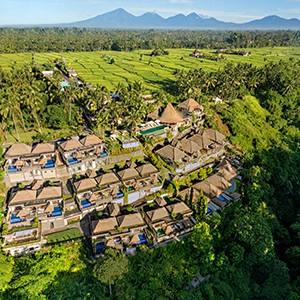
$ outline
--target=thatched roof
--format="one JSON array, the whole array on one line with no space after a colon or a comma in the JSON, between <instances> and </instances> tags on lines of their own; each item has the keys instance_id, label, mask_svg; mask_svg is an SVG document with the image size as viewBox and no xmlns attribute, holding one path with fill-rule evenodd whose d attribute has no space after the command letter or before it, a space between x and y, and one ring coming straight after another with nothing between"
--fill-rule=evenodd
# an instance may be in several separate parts
<instances>
[{"instance_id":1,"label":"thatched roof","mask_svg":"<svg viewBox=\"0 0 300 300\"><path fill-rule=\"evenodd\" d=\"M126 164L127 167L130 168L135 168L137 166L135 162L131 161L127 161Z\"/></svg>"},{"instance_id":2,"label":"thatched roof","mask_svg":"<svg viewBox=\"0 0 300 300\"><path fill-rule=\"evenodd\" d=\"M226 180L222 177L217 174L215 174L213 175L208 177L205 181L213 185L219 189L223 191L227 189L227 188L231 186L231 184Z\"/></svg>"},{"instance_id":3,"label":"thatched roof","mask_svg":"<svg viewBox=\"0 0 300 300\"><path fill-rule=\"evenodd\" d=\"M195 190L201 190L206 197L210 198L210 199L214 197L218 197L221 195L222 191L223 190L221 190L212 184L206 181L206 180L201 182L200 182L194 185L193 186Z\"/></svg>"},{"instance_id":4,"label":"thatched roof","mask_svg":"<svg viewBox=\"0 0 300 300\"><path fill-rule=\"evenodd\" d=\"M80 138L80 142L85 146L88 146L100 144L102 143L102 140L95 135L94 134L90 134L92 135L89 135L81 139Z\"/></svg>"},{"instance_id":5,"label":"thatched roof","mask_svg":"<svg viewBox=\"0 0 300 300\"><path fill-rule=\"evenodd\" d=\"M156 153L163 157L164 157L170 160L175 162L179 162L181 159L187 156L184 152L179 149L179 148L171 146L172 145L168 145L156 151Z\"/></svg>"},{"instance_id":6,"label":"thatched roof","mask_svg":"<svg viewBox=\"0 0 300 300\"><path fill-rule=\"evenodd\" d=\"M89 169L86 171L86 176L90 177L91 178L96 177L97 176L97 172L95 170Z\"/></svg>"},{"instance_id":7,"label":"thatched roof","mask_svg":"<svg viewBox=\"0 0 300 300\"><path fill-rule=\"evenodd\" d=\"M231 178L233 178L237 176L237 172L235 168L233 167L232 166L227 159L223 159L220 165L219 166L219 170L221 171L222 169L228 171L233 177Z\"/></svg>"},{"instance_id":8,"label":"thatched roof","mask_svg":"<svg viewBox=\"0 0 300 300\"><path fill-rule=\"evenodd\" d=\"M6 151L5 156L6 157L22 156L27 155L31 153L32 147L23 143L18 143L20 144L14 144Z\"/></svg>"},{"instance_id":9,"label":"thatched roof","mask_svg":"<svg viewBox=\"0 0 300 300\"><path fill-rule=\"evenodd\" d=\"M9 200L9 205L20 203L25 203L23 202L31 201L36 199L36 190L24 189L26 190L20 190L18 191L12 196L10 202Z\"/></svg>"},{"instance_id":10,"label":"thatched roof","mask_svg":"<svg viewBox=\"0 0 300 300\"><path fill-rule=\"evenodd\" d=\"M226 138L225 135L224 135L217 131L212 129L207 129L203 132L203 136L208 138L213 141L218 142L219 142L225 139Z\"/></svg>"},{"instance_id":11,"label":"thatched roof","mask_svg":"<svg viewBox=\"0 0 300 300\"><path fill-rule=\"evenodd\" d=\"M162 207L166 205L167 203L165 199L161 197L159 197L155 199L155 203L159 206Z\"/></svg>"},{"instance_id":12,"label":"thatched roof","mask_svg":"<svg viewBox=\"0 0 300 300\"><path fill-rule=\"evenodd\" d=\"M33 190L37 190L43 186L44 182L43 180L34 180L32 183L31 189Z\"/></svg>"},{"instance_id":13,"label":"thatched roof","mask_svg":"<svg viewBox=\"0 0 300 300\"><path fill-rule=\"evenodd\" d=\"M61 186L48 186L46 187L41 188L43 189L38 190L37 199L46 199L57 198L61 198L62 196L62 190Z\"/></svg>"},{"instance_id":14,"label":"thatched roof","mask_svg":"<svg viewBox=\"0 0 300 300\"><path fill-rule=\"evenodd\" d=\"M54 209L54 205L52 203L48 203L47 208L46 206L45 212L48 214L52 213Z\"/></svg>"},{"instance_id":15,"label":"thatched roof","mask_svg":"<svg viewBox=\"0 0 300 300\"><path fill-rule=\"evenodd\" d=\"M188 140L190 140L194 142L198 145L201 150L203 149L207 149L212 143L212 141L206 137L201 135L202 134L196 134L187 139Z\"/></svg>"},{"instance_id":16,"label":"thatched roof","mask_svg":"<svg viewBox=\"0 0 300 300\"><path fill-rule=\"evenodd\" d=\"M221 177L222 177L227 181L229 181L237 176L234 175L226 169L225 168L221 168L221 170L220 168L216 174Z\"/></svg>"},{"instance_id":17,"label":"thatched roof","mask_svg":"<svg viewBox=\"0 0 300 300\"><path fill-rule=\"evenodd\" d=\"M193 112L195 110L204 110L204 107L197 102L192 98L190 98L186 100L178 105L179 108L186 110L189 112Z\"/></svg>"},{"instance_id":18,"label":"thatched roof","mask_svg":"<svg viewBox=\"0 0 300 300\"><path fill-rule=\"evenodd\" d=\"M183 202L177 202L177 203L169 205L166 207L168 211L172 214L172 213L175 214L182 214L186 213L191 212L191 209Z\"/></svg>"},{"instance_id":19,"label":"thatched roof","mask_svg":"<svg viewBox=\"0 0 300 300\"><path fill-rule=\"evenodd\" d=\"M112 216L117 216L120 212L120 206L116 203L109 203L106 208L109 215Z\"/></svg>"},{"instance_id":20,"label":"thatched roof","mask_svg":"<svg viewBox=\"0 0 300 300\"><path fill-rule=\"evenodd\" d=\"M115 183L120 182L119 178L112 172L108 172L110 173L106 173L100 176L96 177L96 180L100 186L103 186Z\"/></svg>"},{"instance_id":21,"label":"thatched roof","mask_svg":"<svg viewBox=\"0 0 300 300\"><path fill-rule=\"evenodd\" d=\"M123 180L125 180L139 177L139 173L133 168L129 168L118 172L119 177Z\"/></svg>"},{"instance_id":22,"label":"thatched roof","mask_svg":"<svg viewBox=\"0 0 300 300\"><path fill-rule=\"evenodd\" d=\"M130 240L131 243L134 244L138 243L140 240L138 234L136 234L132 236Z\"/></svg>"},{"instance_id":23,"label":"thatched roof","mask_svg":"<svg viewBox=\"0 0 300 300\"><path fill-rule=\"evenodd\" d=\"M183 190L178 193L178 197L179 197L183 200L185 200L187 196L187 199L190 199L192 190L192 188L187 188ZM197 201L197 200L199 197L199 191L197 189L193 188L193 195L192 200L193 202Z\"/></svg>"},{"instance_id":24,"label":"thatched roof","mask_svg":"<svg viewBox=\"0 0 300 300\"><path fill-rule=\"evenodd\" d=\"M117 217L117 220L120 227L125 228L140 226L144 225L145 224L143 219L140 213L136 213L132 214L124 215Z\"/></svg>"},{"instance_id":25,"label":"thatched roof","mask_svg":"<svg viewBox=\"0 0 300 300\"><path fill-rule=\"evenodd\" d=\"M72 138L72 139L66 141L60 144L60 146L64 151L68 151L79 148L83 147L83 143L82 145L77 139Z\"/></svg>"},{"instance_id":26,"label":"thatched roof","mask_svg":"<svg viewBox=\"0 0 300 300\"><path fill-rule=\"evenodd\" d=\"M154 222L162 220L169 217L169 214L165 207L162 207L149 211L146 213L151 221Z\"/></svg>"},{"instance_id":27,"label":"thatched roof","mask_svg":"<svg viewBox=\"0 0 300 300\"><path fill-rule=\"evenodd\" d=\"M112 217L108 218L99 220L92 221L92 234L96 234L101 233L113 231L118 227L118 225L116 217Z\"/></svg>"},{"instance_id":28,"label":"thatched roof","mask_svg":"<svg viewBox=\"0 0 300 300\"><path fill-rule=\"evenodd\" d=\"M171 103L168 103L166 107L162 113L159 119L161 123L171 124L175 124L185 121L179 115L177 111L176 111Z\"/></svg>"},{"instance_id":29,"label":"thatched roof","mask_svg":"<svg viewBox=\"0 0 300 300\"><path fill-rule=\"evenodd\" d=\"M145 164L138 167L136 169L140 174L142 176L150 174L156 173L159 171L150 163L146 164Z\"/></svg>"},{"instance_id":30,"label":"thatched roof","mask_svg":"<svg viewBox=\"0 0 300 300\"><path fill-rule=\"evenodd\" d=\"M160 115L160 111L161 109L160 107L158 108L154 111L146 116L148 117L148 118L152 120L158 120Z\"/></svg>"},{"instance_id":31,"label":"thatched roof","mask_svg":"<svg viewBox=\"0 0 300 300\"><path fill-rule=\"evenodd\" d=\"M180 148L184 151L189 154L192 154L201 151L203 148L199 146L200 145L190 139L184 139L180 141Z\"/></svg>"},{"instance_id":32,"label":"thatched roof","mask_svg":"<svg viewBox=\"0 0 300 300\"><path fill-rule=\"evenodd\" d=\"M18 217L23 218L29 215L30 213L30 209L26 208L23 208L17 215Z\"/></svg>"},{"instance_id":33,"label":"thatched roof","mask_svg":"<svg viewBox=\"0 0 300 300\"><path fill-rule=\"evenodd\" d=\"M55 145L50 143L39 143L35 145L32 149L32 153L35 154L53 153L54 153L55 149Z\"/></svg>"},{"instance_id":34,"label":"thatched roof","mask_svg":"<svg viewBox=\"0 0 300 300\"><path fill-rule=\"evenodd\" d=\"M93 178L86 178L81 180L80 180L74 183L74 187L77 193L83 191L91 189L97 186L97 183L95 179Z\"/></svg>"}]
</instances>

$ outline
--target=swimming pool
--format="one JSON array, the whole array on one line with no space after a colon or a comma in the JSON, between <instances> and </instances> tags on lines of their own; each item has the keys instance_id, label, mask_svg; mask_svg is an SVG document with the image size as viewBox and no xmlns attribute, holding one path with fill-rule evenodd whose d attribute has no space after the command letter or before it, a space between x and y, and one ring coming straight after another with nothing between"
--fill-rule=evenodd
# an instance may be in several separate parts
<instances>
[{"instance_id":1,"label":"swimming pool","mask_svg":"<svg viewBox=\"0 0 300 300\"><path fill-rule=\"evenodd\" d=\"M55 167L55 165L54 160L50 159L48 159L45 166L42 167L42 169L51 168Z\"/></svg>"},{"instance_id":2,"label":"swimming pool","mask_svg":"<svg viewBox=\"0 0 300 300\"><path fill-rule=\"evenodd\" d=\"M144 130L142 130L139 132L143 135L149 135L151 134L155 135L159 135L164 133L164 128L168 126L165 125L162 125L155 127Z\"/></svg>"},{"instance_id":3,"label":"swimming pool","mask_svg":"<svg viewBox=\"0 0 300 300\"><path fill-rule=\"evenodd\" d=\"M68 158L68 162L70 165L77 164L79 161L75 158Z\"/></svg>"},{"instance_id":4,"label":"swimming pool","mask_svg":"<svg viewBox=\"0 0 300 300\"><path fill-rule=\"evenodd\" d=\"M221 195L219 196L219 200L220 200L224 202L227 200L226 198Z\"/></svg>"}]
</instances>

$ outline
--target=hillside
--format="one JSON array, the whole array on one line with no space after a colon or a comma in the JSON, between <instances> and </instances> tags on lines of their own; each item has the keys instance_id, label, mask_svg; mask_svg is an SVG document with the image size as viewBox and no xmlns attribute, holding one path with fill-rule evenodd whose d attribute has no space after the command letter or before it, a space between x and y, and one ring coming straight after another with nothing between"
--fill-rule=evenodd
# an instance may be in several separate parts
<instances>
[{"instance_id":1,"label":"hillside","mask_svg":"<svg viewBox=\"0 0 300 300\"><path fill-rule=\"evenodd\" d=\"M182 29L186 28L193 29L225 29L230 30L234 29L241 30L253 29L266 30L286 30L291 29L295 30L300 29L300 20L296 19L286 19L276 16L267 16L262 19L240 24L229 22L223 22L212 17L202 16L195 13L191 13L188 15L179 14L166 18L164 18L155 13L148 12L140 16L136 16L121 8L114 10L89 19L67 24L60 24L54 26L69 27L103 28L123 28L131 29L129 28L149 29L153 28L168 29Z\"/></svg>"}]
</instances>

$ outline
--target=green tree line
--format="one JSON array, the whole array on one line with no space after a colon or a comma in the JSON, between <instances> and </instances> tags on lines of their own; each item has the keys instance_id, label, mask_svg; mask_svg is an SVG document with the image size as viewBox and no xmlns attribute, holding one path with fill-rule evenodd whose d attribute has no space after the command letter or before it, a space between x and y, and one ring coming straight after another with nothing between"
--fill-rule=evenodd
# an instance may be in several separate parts
<instances>
[{"instance_id":1,"label":"green tree line","mask_svg":"<svg viewBox=\"0 0 300 300\"><path fill-rule=\"evenodd\" d=\"M178 30L113 30L68 28L0 28L0 53L44 52L70 52L107 50L122 51L130 51L138 49L179 48L214 48L218 49L234 47L235 48L247 48L273 46L299 46L300 42L300 38L299 31L241 31L237 32L231 31L206 31Z\"/></svg>"}]
</instances>

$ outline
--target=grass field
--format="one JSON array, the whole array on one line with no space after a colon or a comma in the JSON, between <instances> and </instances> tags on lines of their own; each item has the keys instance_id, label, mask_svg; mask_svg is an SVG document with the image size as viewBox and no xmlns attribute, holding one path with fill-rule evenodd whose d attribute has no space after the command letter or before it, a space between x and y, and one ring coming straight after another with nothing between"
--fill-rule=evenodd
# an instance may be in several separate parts
<instances>
[{"instance_id":1,"label":"grass field","mask_svg":"<svg viewBox=\"0 0 300 300\"><path fill-rule=\"evenodd\" d=\"M63 242L76 239L81 237L83 236L79 229L77 228L72 228L59 232L55 233L45 236L46 239L48 244Z\"/></svg>"},{"instance_id":2,"label":"grass field","mask_svg":"<svg viewBox=\"0 0 300 300\"><path fill-rule=\"evenodd\" d=\"M195 49L168 49L170 55L154 57L150 57L151 51L143 50L128 52L117 52L111 51L89 52L63 53L35 53L35 59L38 63L42 63L63 57L66 59L67 66L72 66L85 81L107 87L112 90L120 83L132 82L136 80L143 81L146 88L149 90L159 89L165 84L166 80L174 80L173 72L176 68L185 70L197 68L202 68L207 71L216 70L222 67L228 62L239 62L250 63L259 66L272 61L287 60L292 57L296 57L300 58L300 48L294 47L269 47L267 48L244 49L247 51L251 51L252 55L247 57L235 55L226 54L226 60L221 60L217 62L206 59L198 59L188 56ZM15 63L20 64L31 61L32 57L32 53L23 53L19 54L0 54L0 65L3 69L7 69ZM204 53L213 53L215 50L199 50ZM115 62L113 64L108 63L112 57Z\"/></svg>"}]
</instances>

